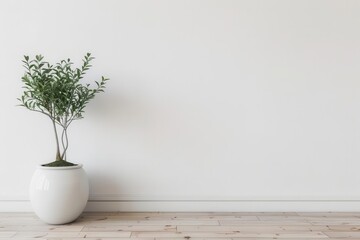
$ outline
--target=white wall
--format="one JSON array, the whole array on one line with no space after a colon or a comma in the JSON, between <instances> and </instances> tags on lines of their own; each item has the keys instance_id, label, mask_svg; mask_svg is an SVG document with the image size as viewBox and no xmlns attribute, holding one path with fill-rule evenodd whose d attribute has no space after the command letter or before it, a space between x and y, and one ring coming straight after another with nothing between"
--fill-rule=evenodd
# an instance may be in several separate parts
<instances>
[{"instance_id":1,"label":"white wall","mask_svg":"<svg viewBox=\"0 0 360 240\"><path fill-rule=\"evenodd\" d=\"M69 160L84 164L91 182L91 200L88 210L279 210L360 210L360 5L359 1L310 0L216 1L200 0L172 1L64 0L58 1L36 0L2 0L0 4L0 77L1 81L0 108L0 149L0 210L27 209L27 192L29 181L36 165L53 160L55 152L52 129L47 118L15 106L21 92L22 56L42 53L50 62L69 57L79 64L85 52L91 51L96 58L88 79L95 79L105 75L111 78L106 93L98 97L88 106L85 119L73 124L70 130ZM194 202L206 205L195 208ZM102 200L115 200L111 204Z\"/></svg>"}]
</instances>

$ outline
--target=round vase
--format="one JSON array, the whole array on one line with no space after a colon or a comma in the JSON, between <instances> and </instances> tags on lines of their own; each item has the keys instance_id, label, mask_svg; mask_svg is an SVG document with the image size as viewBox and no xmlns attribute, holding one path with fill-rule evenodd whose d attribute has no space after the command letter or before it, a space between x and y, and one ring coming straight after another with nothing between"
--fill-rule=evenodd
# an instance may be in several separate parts
<instances>
[{"instance_id":1,"label":"round vase","mask_svg":"<svg viewBox=\"0 0 360 240\"><path fill-rule=\"evenodd\" d=\"M83 169L81 163L80 165L65 167L54 167L38 166L33 175L30 185L30 200L34 211L39 218L45 222L51 224L63 224L71 222L77 219L83 211L87 202L89 194L89 185L86 173Z\"/></svg>"}]
</instances>

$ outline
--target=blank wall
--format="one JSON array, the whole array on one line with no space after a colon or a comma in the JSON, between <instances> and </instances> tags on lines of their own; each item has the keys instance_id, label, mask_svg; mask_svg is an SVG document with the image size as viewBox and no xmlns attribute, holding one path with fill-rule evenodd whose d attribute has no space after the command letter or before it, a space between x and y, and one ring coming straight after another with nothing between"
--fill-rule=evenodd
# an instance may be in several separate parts
<instances>
[{"instance_id":1,"label":"blank wall","mask_svg":"<svg viewBox=\"0 0 360 240\"><path fill-rule=\"evenodd\" d=\"M84 164L91 183L91 201L88 210L143 210L138 204L143 201L148 207L144 210L164 210L162 203L171 205L166 210L195 210L182 205L202 202L208 206L198 210L253 210L244 203L256 199L260 210L273 210L265 204L278 201L279 205L275 210L312 210L307 204L314 202L342 202L328 210L343 210L347 204L360 204L360 13L360 1L315 0L225 1L200 0L170 1L65 0L57 1L33 0L6 0L0 2L0 81L1 85L0 102L1 115L0 120L0 210L10 210L20 201L24 210L28 209L28 185L36 165L52 161L55 155L55 144L50 121L44 117L15 106L21 93L22 55L42 54L51 62L70 57L78 65L86 52L92 52L96 59L87 79L95 80L104 75L110 78L105 94L99 95L86 109L85 119L74 123L70 129L70 147L68 155L70 161Z\"/></svg>"}]
</instances>

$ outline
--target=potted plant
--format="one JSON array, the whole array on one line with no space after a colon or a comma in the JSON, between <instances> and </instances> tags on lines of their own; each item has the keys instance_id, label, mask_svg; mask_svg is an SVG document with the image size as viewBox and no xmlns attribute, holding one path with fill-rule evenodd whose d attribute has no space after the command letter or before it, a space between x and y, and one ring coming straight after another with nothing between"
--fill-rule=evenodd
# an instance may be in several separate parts
<instances>
[{"instance_id":1,"label":"potted plant","mask_svg":"<svg viewBox=\"0 0 360 240\"><path fill-rule=\"evenodd\" d=\"M94 58L88 52L83 59L83 65L79 68L73 68L73 64L70 59L62 60L58 63L54 64L45 61L42 55L37 55L34 59L30 59L29 56L25 56L23 61L26 71L22 78L24 91L21 97L17 99L22 103L20 105L32 111L40 113L48 117L51 121L55 137L56 149L55 161L38 166L32 178L30 185L30 200L34 210L38 217L44 221L51 224L62 224L74 221L83 211L87 202L89 193L89 186L86 174L82 167L82 164L75 164L67 161L67 152L69 144L68 135L68 130L69 126L72 122L83 118L84 109L89 102L97 94L104 91L105 86L108 79L103 76L100 81L95 81L96 87L91 87L89 83L85 84L80 83L80 81L91 67L91 63Z\"/></svg>"}]
</instances>

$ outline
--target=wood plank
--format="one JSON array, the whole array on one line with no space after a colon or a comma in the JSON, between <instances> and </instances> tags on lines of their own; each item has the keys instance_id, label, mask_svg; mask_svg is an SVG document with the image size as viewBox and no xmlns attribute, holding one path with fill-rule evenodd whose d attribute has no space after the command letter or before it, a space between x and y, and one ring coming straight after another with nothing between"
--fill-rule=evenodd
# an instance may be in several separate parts
<instances>
[{"instance_id":1,"label":"wood plank","mask_svg":"<svg viewBox=\"0 0 360 240\"><path fill-rule=\"evenodd\" d=\"M80 221L79 223L85 224L87 226L94 226L115 225L121 226L138 225L154 225L158 226L169 225L219 225L219 222L214 220L206 220L208 221L200 220L199 221L193 220L153 220L137 221L117 220L113 220L103 219L105 220L93 221Z\"/></svg>"},{"instance_id":2,"label":"wood plank","mask_svg":"<svg viewBox=\"0 0 360 240\"><path fill-rule=\"evenodd\" d=\"M360 238L360 232L325 232L323 233L331 238L344 238L349 239Z\"/></svg>"},{"instance_id":3,"label":"wood plank","mask_svg":"<svg viewBox=\"0 0 360 240\"><path fill-rule=\"evenodd\" d=\"M341 232L343 231L347 232L354 231L360 231L360 225L327 225L327 227L328 227L330 231L337 231Z\"/></svg>"},{"instance_id":4,"label":"wood plank","mask_svg":"<svg viewBox=\"0 0 360 240\"><path fill-rule=\"evenodd\" d=\"M156 216L142 214L144 215L129 216L123 215L109 215L111 216L103 215L99 215L81 216L78 221L87 220L91 220L95 221L100 220L105 220L105 219L110 221L115 220L130 220L134 221L155 220L204 220L202 221L209 220L236 220L253 221L257 221L259 220L257 216L237 215L238 216L232 215L175 215L177 214L171 215L154 215Z\"/></svg>"},{"instance_id":5,"label":"wood plank","mask_svg":"<svg viewBox=\"0 0 360 240\"><path fill-rule=\"evenodd\" d=\"M0 232L0 238L9 238L13 237L16 233L16 232L9 231L7 232Z\"/></svg>"},{"instance_id":6,"label":"wood plank","mask_svg":"<svg viewBox=\"0 0 360 240\"><path fill-rule=\"evenodd\" d=\"M71 237L67 238L68 237L52 237L48 238L47 237L43 238L35 238L38 239L55 240L93 240L155 240L155 238L130 238L124 237L126 238L120 237L122 238L104 237L94 237L96 238L90 237L91 238L75 237L76 238ZM10 238L10 240L34 240L34 238L23 238L19 237L21 238ZM182 240L184 240L183 238ZM254 240L253 238L252 240Z\"/></svg>"},{"instance_id":7,"label":"wood plank","mask_svg":"<svg viewBox=\"0 0 360 240\"><path fill-rule=\"evenodd\" d=\"M308 221L313 225L353 225L358 226L360 225L360 221L349 220L349 221L345 219L338 221L329 221L325 220L317 221Z\"/></svg>"},{"instance_id":8,"label":"wood plank","mask_svg":"<svg viewBox=\"0 0 360 240\"><path fill-rule=\"evenodd\" d=\"M133 232L131 236L134 237L150 237L161 238L168 237L166 238L177 237L177 238L181 237L186 239L200 237L215 238L213 237L220 238L229 238L238 237L245 238L243 237L252 238L295 238L293 237L306 239L310 238L311 239L321 239L329 237L321 232L301 232L269 233L245 233L233 231L231 232Z\"/></svg>"},{"instance_id":9,"label":"wood plank","mask_svg":"<svg viewBox=\"0 0 360 240\"><path fill-rule=\"evenodd\" d=\"M303 226L304 225L313 225L309 222L303 221L262 221L246 221L228 220L219 220L219 224L222 225L228 226L235 225L235 226L242 225L274 225L278 226L289 225ZM323 224L321 225L325 225L327 224ZM333 225L337 225L339 224L335 224Z\"/></svg>"},{"instance_id":10,"label":"wood plank","mask_svg":"<svg viewBox=\"0 0 360 240\"><path fill-rule=\"evenodd\" d=\"M330 217L360 217L360 212L298 212L297 214L298 216L313 217L317 216Z\"/></svg>"},{"instance_id":11,"label":"wood plank","mask_svg":"<svg viewBox=\"0 0 360 240\"><path fill-rule=\"evenodd\" d=\"M343 217L345 216L314 216L310 217L300 216L258 216L259 220L262 221L310 221L308 222L317 221L330 221L328 222L335 221L352 221L359 222L360 220L360 218L355 216Z\"/></svg>"},{"instance_id":12,"label":"wood plank","mask_svg":"<svg viewBox=\"0 0 360 240\"><path fill-rule=\"evenodd\" d=\"M117 231L165 231L163 232L172 231L177 231L177 226L173 225L158 225L160 226L152 225L131 225L127 226L109 225L106 225L102 226L85 226L82 231L89 232L94 232L92 231L98 232Z\"/></svg>"},{"instance_id":13,"label":"wood plank","mask_svg":"<svg viewBox=\"0 0 360 240\"><path fill-rule=\"evenodd\" d=\"M45 232L47 231L41 232L32 232L28 231L30 232L18 232L12 237L17 238L47 238L54 238L58 237L65 238L92 238L90 237L97 238L99 237L104 238L114 237L113 238L129 237L131 236L131 232Z\"/></svg>"},{"instance_id":14,"label":"wood plank","mask_svg":"<svg viewBox=\"0 0 360 240\"><path fill-rule=\"evenodd\" d=\"M232 231L249 232L253 233L260 232L272 233L283 232L300 232L323 231L330 231L331 229L327 226L319 226L303 225L299 226L295 225L289 225L279 226L265 225L261 226L257 225L247 225L233 226L178 226L176 231L183 232L227 232Z\"/></svg>"},{"instance_id":15,"label":"wood plank","mask_svg":"<svg viewBox=\"0 0 360 240\"><path fill-rule=\"evenodd\" d=\"M83 228L85 226L67 225L49 225L45 224L43 225L37 225L33 226L25 225L14 225L4 226L0 226L0 232L9 231L15 231L19 232L30 231L43 232L47 231L52 232L52 231L57 232L64 232L62 231L71 232L80 232Z\"/></svg>"}]
</instances>

